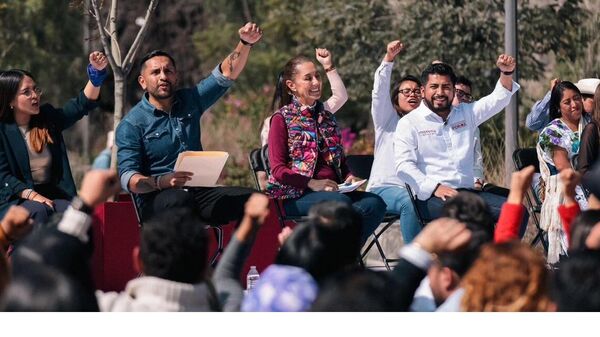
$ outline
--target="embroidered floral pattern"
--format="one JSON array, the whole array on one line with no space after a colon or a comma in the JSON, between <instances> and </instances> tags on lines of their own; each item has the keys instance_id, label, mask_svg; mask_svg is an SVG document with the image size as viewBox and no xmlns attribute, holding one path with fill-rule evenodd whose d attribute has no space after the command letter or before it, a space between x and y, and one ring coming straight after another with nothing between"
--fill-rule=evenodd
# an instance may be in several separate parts
<instances>
[{"instance_id":1,"label":"embroidered floral pattern","mask_svg":"<svg viewBox=\"0 0 600 337\"><path fill-rule=\"evenodd\" d=\"M568 152L568 156L570 160L579 153L580 141L579 132L574 132L565 124L559 119L555 119L548 124L542 131L539 136L539 140L538 141L544 154L544 160L554 166L552 151L552 147L556 146L564 149Z\"/></svg>"},{"instance_id":2,"label":"embroidered floral pattern","mask_svg":"<svg viewBox=\"0 0 600 337\"><path fill-rule=\"evenodd\" d=\"M323 104L319 102L313 107L306 107L302 110L298 101L294 100L288 105L283 107L278 111L284 118L288 133L288 146L289 156L288 167L295 172L308 177L312 177L320 153L325 153L326 163L335 168L339 175L341 175L340 164L343 153L340 135L334 115L323 108ZM270 174L267 186L267 194L278 199L298 198L305 190L281 184Z\"/></svg>"}]
</instances>

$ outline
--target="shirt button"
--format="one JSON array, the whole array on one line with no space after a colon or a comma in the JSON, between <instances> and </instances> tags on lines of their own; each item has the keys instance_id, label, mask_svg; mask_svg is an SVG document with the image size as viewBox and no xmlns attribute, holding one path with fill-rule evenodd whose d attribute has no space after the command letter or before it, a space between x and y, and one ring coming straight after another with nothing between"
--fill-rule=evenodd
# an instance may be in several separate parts
<instances>
[{"instance_id":1,"label":"shirt button","mask_svg":"<svg viewBox=\"0 0 600 337\"><path fill-rule=\"evenodd\" d=\"M155 136L159 136L159 135L158 131L156 134L155 132Z\"/></svg>"},{"instance_id":2,"label":"shirt button","mask_svg":"<svg viewBox=\"0 0 600 337\"><path fill-rule=\"evenodd\" d=\"M187 117L191 117L191 114L188 114Z\"/></svg>"}]
</instances>

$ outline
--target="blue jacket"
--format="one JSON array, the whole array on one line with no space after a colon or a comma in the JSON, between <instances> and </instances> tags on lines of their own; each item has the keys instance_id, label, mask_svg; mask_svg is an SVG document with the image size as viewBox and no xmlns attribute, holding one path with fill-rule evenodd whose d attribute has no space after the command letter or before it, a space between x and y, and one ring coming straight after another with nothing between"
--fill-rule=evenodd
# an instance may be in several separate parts
<instances>
[{"instance_id":1,"label":"blue jacket","mask_svg":"<svg viewBox=\"0 0 600 337\"><path fill-rule=\"evenodd\" d=\"M19 199L19 193L25 189L34 187L29 160L27 146L16 122L0 122L0 218L2 218L9 207L18 203ZM70 127L88 113L88 111L96 107L97 103L86 98L82 91L78 96L69 100L61 110L47 104L40 106L40 115L49 121L49 131L54 143L47 145L52 155L51 182L68 196L75 196L77 192L71 171L66 149L62 135L62 131Z\"/></svg>"}]
</instances>

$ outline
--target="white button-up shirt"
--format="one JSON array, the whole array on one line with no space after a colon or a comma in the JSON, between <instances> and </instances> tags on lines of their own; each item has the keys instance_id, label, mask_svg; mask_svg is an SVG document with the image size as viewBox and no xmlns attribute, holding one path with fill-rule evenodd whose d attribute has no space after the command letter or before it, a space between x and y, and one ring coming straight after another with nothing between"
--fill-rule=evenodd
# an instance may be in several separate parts
<instances>
[{"instance_id":1,"label":"white button-up shirt","mask_svg":"<svg viewBox=\"0 0 600 337\"><path fill-rule=\"evenodd\" d=\"M491 94L473 103L462 103L452 109L446 122L439 116L428 108L423 100L421 105L399 121L394 136L394 156L396 172L400 179L408 183L417 195L418 199L425 200L431 197L438 183L455 188L473 188L474 174L474 145L475 131L479 125L498 113L508 105L512 96L521 87L516 83L512 82L512 91L507 90L498 82L494 90Z\"/></svg>"}]
</instances>

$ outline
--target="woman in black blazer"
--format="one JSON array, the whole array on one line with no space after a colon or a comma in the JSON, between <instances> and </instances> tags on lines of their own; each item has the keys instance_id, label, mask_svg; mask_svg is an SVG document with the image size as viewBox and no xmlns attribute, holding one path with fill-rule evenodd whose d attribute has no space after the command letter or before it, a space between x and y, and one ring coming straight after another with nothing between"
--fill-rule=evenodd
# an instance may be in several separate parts
<instances>
[{"instance_id":1,"label":"woman in black blazer","mask_svg":"<svg viewBox=\"0 0 600 337\"><path fill-rule=\"evenodd\" d=\"M48 104L41 105L40 100L42 91L36 84L34 77L28 72L16 69L0 72L0 219L11 205L19 205L28 209L35 224L44 224L52 213L65 211L71 198L76 195L76 188L72 176L62 135L62 131L71 126L96 107L101 85L107 74L107 59L102 52L92 52L89 56L88 74L89 80L78 96L68 101L62 109L58 109Z\"/></svg>"}]
</instances>

